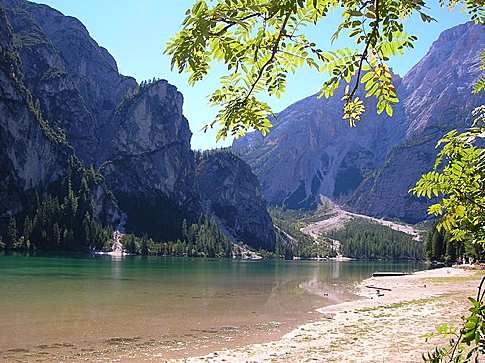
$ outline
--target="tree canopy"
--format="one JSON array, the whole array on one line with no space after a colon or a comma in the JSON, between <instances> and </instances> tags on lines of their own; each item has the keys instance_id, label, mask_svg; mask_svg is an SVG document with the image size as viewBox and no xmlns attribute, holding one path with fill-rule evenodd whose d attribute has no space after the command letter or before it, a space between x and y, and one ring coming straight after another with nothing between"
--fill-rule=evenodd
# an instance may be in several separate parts
<instances>
[{"instance_id":1,"label":"tree canopy","mask_svg":"<svg viewBox=\"0 0 485 363\"><path fill-rule=\"evenodd\" d=\"M483 148L485 136L485 105L481 105L473 111L473 126L461 134L456 130L452 130L438 142L437 147L441 149L437 156L433 170L423 175L411 191L419 197L437 198L435 203L428 208L428 215L441 218L437 225L438 230L444 230L450 234L453 241L468 241L472 244L479 244L485 247L485 148ZM483 76L474 87L474 93L485 91L485 84ZM481 54L482 62L481 70L485 70L485 50Z\"/></svg>"},{"instance_id":2,"label":"tree canopy","mask_svg":"<svg viewBox=\"0 0 485 363\"><path fill-rule=\"evenodd\" d=\"M483 257L483 251L485 244L485 150L484 146L485 132L485 105L481 105L473 111L473 126L465 131L460 133L456 130L451 131L438 142L437 147L441 149L437 156L433 170L423 175L411 192L420 197L435 198L436 202L429 207L428 214L440 218L436 226L439 232L446 232L450 237L450 242L455 242L455 247L463 246L467 249L475 252L475 257ZM423 359L427 362L477 362L485 353L485 291L483 278L478 291L476 299L469 297L472 306L469 310L471 315L463 318L463 326L460 330L450 328L446 323L438 328L438 334L450 338L449 344L442 347L436 347L433 351L423 355ZM473 93L485 92L485 81L482 76L474 87ZM485 52L481 51L482 64L481 69L485 71ZM443 251L432 248L434 255L443 254Z\"/></svg>"},{"instance_id":3,"label":"tree canopy","mask_svg":"<svg viewBox=\"0 0 485 363\"><path fill-rule=\"evenodd\" d=\"M353 127L365 111L364 103L356 94L358 87L364 87L366 97L375 97L377 101L377 113L393 114L393 105L398 101L388 60L412 47L418 38L411 34L406 27L406 21L413 16L419 16L424 23L434 21L432 15L427 12L430 1L420 0L224 0L210 1L198 0L187 12L181 29L167 44L166 52L172 57L172 67L190 74L189 83L194 84L203 79L209 72L212 61L222 62L227 71L220 79L220 87L210 95L210 103L220 108L214 120L204 127L219 127L217 138L224 138L230 134L240 136L253 128L266 135L271 127L269 116L273 114L270 106L261 100L261 95L280 96L285 90L287 75L304 66L309 66L319 73L327 73L329 78L322 84L321 95L330 98L343 82L345 86L343 116ZM340 49L333 51L322 49L318 44L319 39L309 39L305 34L304 30L326 20L329 16L340 16L340 23L330 37L333 42L340 37L346 37L352 41L354 47ZM483 24L485 20L485 6L482 0L437 0L440 6L452 8L463 7L474 22Z\"/></svg>"}]
</instances>

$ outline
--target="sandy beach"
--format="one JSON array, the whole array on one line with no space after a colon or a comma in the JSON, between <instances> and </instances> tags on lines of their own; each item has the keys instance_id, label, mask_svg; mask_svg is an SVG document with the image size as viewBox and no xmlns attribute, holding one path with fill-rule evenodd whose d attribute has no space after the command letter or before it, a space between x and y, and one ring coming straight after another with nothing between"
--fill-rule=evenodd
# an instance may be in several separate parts
<instances>
[{"instance_id":1,"label":"sandy beach","mask_svg":"<svg viewBox=\"0 0 485 363\"><path fill-rule=\"evenodd\" d=\"M468 310L467 296L474 294L481 277L484 273L453 268L441 268L436 270L422 271L408 276L371 278L362 282L357 288L362 299L326 307L318 310L322 315L320 320L300 326L279 339L268 343L254 344L239 348L217 351L204 356L168 361L171 362L404 362L421 362L421 354L441 341L426 342L423 335L433 331L442 323L447 322L458 326L461 316ZM377 286L383 288L379 291L385 296L377 296L376 290L365 286Z\"/></svg>"}]
</instances>

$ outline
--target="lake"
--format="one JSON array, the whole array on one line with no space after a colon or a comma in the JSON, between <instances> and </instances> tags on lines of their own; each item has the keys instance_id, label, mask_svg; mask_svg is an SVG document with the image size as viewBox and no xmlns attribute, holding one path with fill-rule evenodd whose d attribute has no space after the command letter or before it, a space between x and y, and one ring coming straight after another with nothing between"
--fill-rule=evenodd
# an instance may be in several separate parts
<instances>
[{"instance_id":1,"label":"lake","mask_svg":"<svg viewBox=\"0 0 485 363\"><path fill-rule=\"evenodd\" d=\"M414 271L427 268L423 263L415 262L352 261L346 262L322 261L287 261L277 260L249 261L222 259L143 257L128 257L117 259L107 256L85 257L46 257L0 256L0 358L8 361L37 360L41 361L94 359L98 360L119 358L124 359L145 360L203 354L215 349L275 339L300 324L320 318L316 308L356 298L355 285L376 271Z\"/></svg>"}]
</instances>

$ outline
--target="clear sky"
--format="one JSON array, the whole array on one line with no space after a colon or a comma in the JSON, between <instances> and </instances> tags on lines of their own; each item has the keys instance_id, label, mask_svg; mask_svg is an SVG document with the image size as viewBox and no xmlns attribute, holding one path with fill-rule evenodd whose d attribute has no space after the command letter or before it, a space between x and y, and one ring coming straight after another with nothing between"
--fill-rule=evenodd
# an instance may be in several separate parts
<instances>
[{"instance_id":1,"label":"clear sky","mask_svg":"<svg viewBox=\"0 0 485 363\"><path fill-rule=\"evenodd\" d=\"M213 118L216 110L208 106L207 97L218 84L219 73L215 72L194 87L188 86L186 76L170 70L170 58L163 54L164 45L180 27L186 11L195 0L36 0L35 2L47 4L67 15L76 17L85 25L94 39L102 46L108 49L117 61L120 72L125 75L133 76L139 81L155 77L166 79L177 87L184 95L184 113L188 119L193 133L192 144L193 149L204 149L223 146L229 144L231 140L216 144L213 132L203 133L200 128ZM425 26L415 18L410 22L412 33L418 36L418 41L414 50L406 55L393 61L392 65L395 72L403 75L424 55L431 44L438 36L441 31L466 21L466 16L458 10L451 12L433 5L429 13L439 21ZM325 77L307 69L303 69L294 75L290 75L287 91L282 98L268 100L276 113L298 100L317 92ZM307 33L310 38L318 40L317 44L329 48L328 40L338 20L336 15ZM429 2L434 4L439 2L435 0ZM344 42L337 46L345 46Z\"/></svg>"}]
</instances>

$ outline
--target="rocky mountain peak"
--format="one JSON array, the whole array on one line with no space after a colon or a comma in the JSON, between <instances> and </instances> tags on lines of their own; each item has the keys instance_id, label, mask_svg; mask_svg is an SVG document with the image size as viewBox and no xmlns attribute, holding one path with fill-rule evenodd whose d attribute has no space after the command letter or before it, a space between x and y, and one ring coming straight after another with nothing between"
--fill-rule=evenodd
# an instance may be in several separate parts
<instances>
[{"instance_id":1,"label":"rocky mountain peak","mask_svg":"<svg viewBox=\"0 0 485 363\"><path fill-rule=\"evenodd\" d=\"M341 117L341 89L332 99L318 99L314 96L299 101L278 114L273 130L266 138L254 133L234 142L233 150L249 163L261 182L264 196L272 203L281 204L291 208L312 208L318 203L320 195L327 196L363 213L384 217L399 218L410 221L419 221L426 217L426 206L420 201L409 195L408 191L422 173L431 168L436 153L435 144L448 130L469 126L471 109L484 102L484 96L471 96L471 87L479 76L479 51L485 47L485 33L482 26L466 23L443 32L423 59L403 78L396 77L397 92L400 102L396 107L392 119L376 115L374 101L367 99L367 114L355 129L351 129Z\"/></svg>"},{"instance_id":2,"label":"rocky mountain peak","mask_svg":"<svg viewBox=\"0 0 485 363\"><path fill-rule=\"evenodd\" d=\"M407 137L422 131L430 123L439 123L438 117L442 117L442 112L438 111L449 109L451 105L471 109L472 105L460 105L453 100L466 101L472 99L471 94L472 87L480 75L480 64L479 55L485 43L485 33L481 27L469 22L444 31L432 45L427 53L406 75L403 80L404 85L409 91L409 95L404 101L409 122ZM431 99L435 103L434 107L430 108Z\"/></svg>"},{"instance_id":3,"label":"rocky mountain peak","mask_svg":"<svg viewBox=\"0 0 485 363\"><path fill-rule=\"evenodd\" d=\"M103 221L126 221L126 230L142 236L146 234L158 241L174 240L180 237L182 221L196 222L203 213L215 214L214 208L203 208L207 201L206 195L215 183L222 182L231 195L225 193L223 201L226 208L233 206L231 218L219 218L221 225L235 240L256 246L274 246L272 224L260 195L258 181L238 172L241 182L234 178L214 179L209 186L201 174L197 175L194 154L190 147L191 133L187 119L183 116L183 96L175 87L164 80L138 83L133 78L120 75L113 57L92 38L82 23L49 7L22 0L0 0L0 115L0 227L4 226L7 217L21 213L28 207L27 193L46 194L52 185L68 173L66 166L68 157L74 158L79 169L89 169L91 174L105 181L92 191L95 214L107 216ZM210 175L218 177L232 168L250 173L249 166L235 157L211 169ZM121 215L106 195L114 196L120 209L127 217ZM254 225L246 224L246 219L255 221Z\"/></svg>"},{"instance_id":4,"label":"rocky mountain peak","mask_svg":"<svg viewBox=\"0 0 485 363\"><path fill-rule=\"evenodd\" d=\"M190 149L191 134L188 122L182 113L183 101L183 96L176 88L163 79L149 84L143 84L135 92L124 99L116 111L116 116L112 126L116 131L116 136L114 150L124 153L134 153L153 152L173 143L181 143L185 148Z\"/></svg>"}]
</instances>

